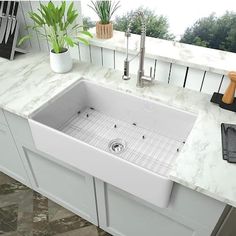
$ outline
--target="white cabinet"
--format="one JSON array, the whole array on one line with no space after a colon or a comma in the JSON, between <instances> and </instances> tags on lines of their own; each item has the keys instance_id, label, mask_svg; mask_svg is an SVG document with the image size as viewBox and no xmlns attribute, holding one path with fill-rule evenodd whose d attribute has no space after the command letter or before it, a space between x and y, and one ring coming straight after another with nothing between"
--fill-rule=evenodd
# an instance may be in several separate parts
<instances>
[{"instance_id":1,"label":"white cabinet","mask_svg":"<svg viewBox=\"0 0 236 236\"><path fill-rule=\"evenodd\" d=\"M4 116L3 112L0 108L0 124L7 125L7 123Z\"/></svg>"},{"instance_id":2,"label":"white cabinet","mask_svg":"<svg viewBox=\"0 0 236 236\"><path fill-rule=\"evenodd\" d=\"M174 185L171 200L168 208L164 209L159 208L113 186L96 179L96 191L98 211L99 223L101 228L115 236L142 236L147 235L154 236L158 235L163 236L210 236L222 213L225 207L225 204L205 196L192 190L187 189L177 184Z\"/></svg>"},{"instance_id":3,"label":"white cabinet","mask_svg":"<svg viewBox=\"0 0 236 236\"><path fill-rule=\"evenodd\" d=\"M93 177L76 169L70 168L55 162L52 160L28 149L24 148L25 156L27 160L33 187L37 191L71 211L96 225L98 224L97 220L96 203L94 188L94 184Z\"/></svg>"},{"instance_id":4,"label":"white cabinet","mask_svg":"<svg viewBox=\"0 0 236 236\"><path fill-rule=\"evenodd\" d=\"M4 125L0 124L0 171L3 172L8 175L23 183L24 184L29 185L28 177L27 176L26 172L17 149L10 131L8 127Z\"/></svg>"},{"instance_id":5,"label":"white cabinet","mask_svg":"<svg viewBox=\"0 0 236 236\"><path fill-rule=\"evenodd\" d=\"M10 113L6 113L7 120L15 138L17 146L23 161L33 189L78 215L91 222L98 225L95 194L94 187L94 177L81 171L67 163L58 160L58 159L41 152L35 148L28 122L27 120Z\"/></svg>"}]
</instances>

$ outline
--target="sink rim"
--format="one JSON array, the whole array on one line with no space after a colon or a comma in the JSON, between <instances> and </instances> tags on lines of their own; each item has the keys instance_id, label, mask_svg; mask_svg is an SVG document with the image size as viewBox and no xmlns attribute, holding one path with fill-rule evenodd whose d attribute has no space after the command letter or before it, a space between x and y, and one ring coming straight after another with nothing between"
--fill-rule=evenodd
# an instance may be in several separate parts
<instances>
[{"instance_id":1,"label":"sink rim","mask_svg":"<svg viewBox=\"0 0 236 236\"><path fill-rule=\"evenodd\" d=\"M134 90L132 90L129 92L119 87L118 88L114 88L114 87L107 84L95 81L85 77L82 77L76 81L60 92L52 98L47 101L29 115L28 119L33 119L33 117L47 106L52 103L57 99L61 97L72 89L76 86L77 86L81 83L86 83L105 88L115 92L117 92L130 96L137 99L141 99L145 101L149 102L165 107L169 109L177 110L177 111L191 115L195 117L195 123L200 113L186 110L183 108L178 107L174 105L167 104L164 102L156 100L154 97L148 96L144 93L146 92L144 90L143 94L133 94ZM138 90L134 91L137 92L137 91Z\"/></svg>"}]
</instances>

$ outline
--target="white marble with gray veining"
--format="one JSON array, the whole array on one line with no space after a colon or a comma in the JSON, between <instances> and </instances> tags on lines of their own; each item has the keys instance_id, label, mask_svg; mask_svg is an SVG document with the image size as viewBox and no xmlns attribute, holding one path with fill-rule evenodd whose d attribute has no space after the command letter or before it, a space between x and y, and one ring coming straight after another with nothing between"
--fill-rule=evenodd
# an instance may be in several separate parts
<instances>
[{"instance_id":1,"label":"white marble with gray veining","mask_svg":"<svg viewBox=\"0 0 236 236\"><path fill-rule=\"evenodd\" d=\"M146 52L145 56L148 58L152 58L194 68L206 71L222 74L228 74L228 72L232 70L236 70L236 53L229 52L196 46L177 42L149 37L146 37ZM91 41L92 45L114 50L118 51L125 52L126 48L126 40L124 34L124 32L114 31L114 37L110 39L105 40L97 39L95 36ZM136 54L139 51L140 37L139 35L132 34L129 40L130 53ZM92 28L92 33L94 30Z\"/></svg>"},{"instance_id":2,"label":"white marble with gray veining","mask_svg":"<svg viewBox=\"0 0 236 236\"><path fill-rule=\"evenodd\" d=\"M136 81L136 77L127 82L121 79L122 72L107 69L83 63L76 63L72 71L66 74L55 74L50 70L48 56L41 54L34 55L30 54L18 57L12 62L0 58L0 107L6 110L26 118L30 117L33 113L41 107L57 97L59 93L71 86L81 78L85 78L115 89L125 91L132 94L149 98L192 112L197 113L198 117L193 129L184 147L178 157L175 165L169 177L176 182L236 207L236 165L228 163L222 160L220 126L221 122L233 123L236 124L236 114L232 112L222 110L217 106L210 103L210 96L193 91L156 82L154 85L140 89L135 87Z\"/></svg>"}]
</instances>

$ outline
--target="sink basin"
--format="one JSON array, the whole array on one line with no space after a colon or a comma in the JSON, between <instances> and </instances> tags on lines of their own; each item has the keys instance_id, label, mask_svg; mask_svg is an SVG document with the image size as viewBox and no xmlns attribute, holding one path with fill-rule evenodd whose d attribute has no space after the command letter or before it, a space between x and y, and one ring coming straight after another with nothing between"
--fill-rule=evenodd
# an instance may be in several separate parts
<instances>
[{"instance_id":1,"label":"sink basin","mask_svg":"<svg viewBox=\"0 0 236 236\"><path fill-rule=\"evenodd\" d=\"M172 167L175 159L184 144L187 137L191 130L196 119L195 115L149 100L138 97L102 86L85 80L81 80L71 88L43 107L33 115L29 121L34 141L37 149L50 155L110 184L111 184L159 207L167 207L170 197L173 183L167 176Z\"/></svg>"}]
</instances>

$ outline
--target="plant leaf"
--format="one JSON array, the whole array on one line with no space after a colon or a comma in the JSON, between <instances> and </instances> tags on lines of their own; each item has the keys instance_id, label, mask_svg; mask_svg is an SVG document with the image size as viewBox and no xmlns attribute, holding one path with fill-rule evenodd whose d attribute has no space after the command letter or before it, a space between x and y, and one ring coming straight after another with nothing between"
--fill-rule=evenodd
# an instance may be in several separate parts
<instances>
[{"instance_id":1,"label":"plant leaf","mask_svg":"<svg viewBox=\"0 0 236 236\"><path fill-rule=\"evenodd\" d=\"M72 47L76 44L75 43L70 37L66 36L64 36L65 42L66 40L67 45Z\"/></svg>"},{"instance_id":2,"label":"plant leaf","mask_svg":"<svg viewBox=\"0 0 236 236\"><path fill-rule=\"evenodd\" d=\"M24 36L19 40L18 45L19 46L23 44L24 42L32 37L31 35L27 35L25 36Z\"/></svg>"},{"instance_id":3,"label":"plant leaf","mask_svg":"<svg viewBox=\"0 0 236 236\"><path fill-rule=\"evenodd\" d=\"M100 18L100 22L103 24L107 24L110 23L111 18L116 10L120 7L120 1L116 2L113 2L109 0L108 1L102 0L103 1L99 0L101 1L91 1L91 5L88 5L98 16Z\"/></svg>"},{"instance_id":4,"label":"plant leaf","mask_svg":"<svg viewBox=\"0 0 236 236\"><path fill-rule=\"evenodd\" d=\"M80 42L88 46L89 44L89 42L85 39L81 37L77 36L79 37L77 37Z\"/></svg>"},{"instance_id":5,"label":"plant leaf","mask_svg":"<svg viewBox=\"0 0 236 236\"><path fill-rule=\"evenodd\" d=\"M83 34L91 38L93 38L93 36L90 32L86 31L80 31L79 33Z\"/></svg>"},{"instance_id":6,"label":"plant leaf","mask_svg":"<svg viewBox=\"0 0 236 236\"><path fill-rule=\"evenodd\" d=\"M60 48L56 41L53 41L52 44L53 49L55 53L60 53Z\"/></svg>"},{"instance_id":7,"label":"plant leaf","mask_svg":"<svg viewBox=\"0 0 236 236\"><path fill-rule=\"evenodd\" d=\"M29 15L33 22L33 24L27 27L37 32L39 36L46 38L50 44L50 45L55 53L60 53L65 46L73 47L77 43L75 42L79 41L87 45L88 45L88 40L87 42L86 37L93 37L89 32L81 31L79 37L74 37L79 33L82 28L80 25L75 22L79 14L77 10L74 7L73 0L70 4L63 0L58 6L53 1L49 1L46 5L41 0L40 7L34 12L29 12ZM20 41L21 44L26 40L32 36L27 35L23 37Z\"/></svg>"}]
</instances>

